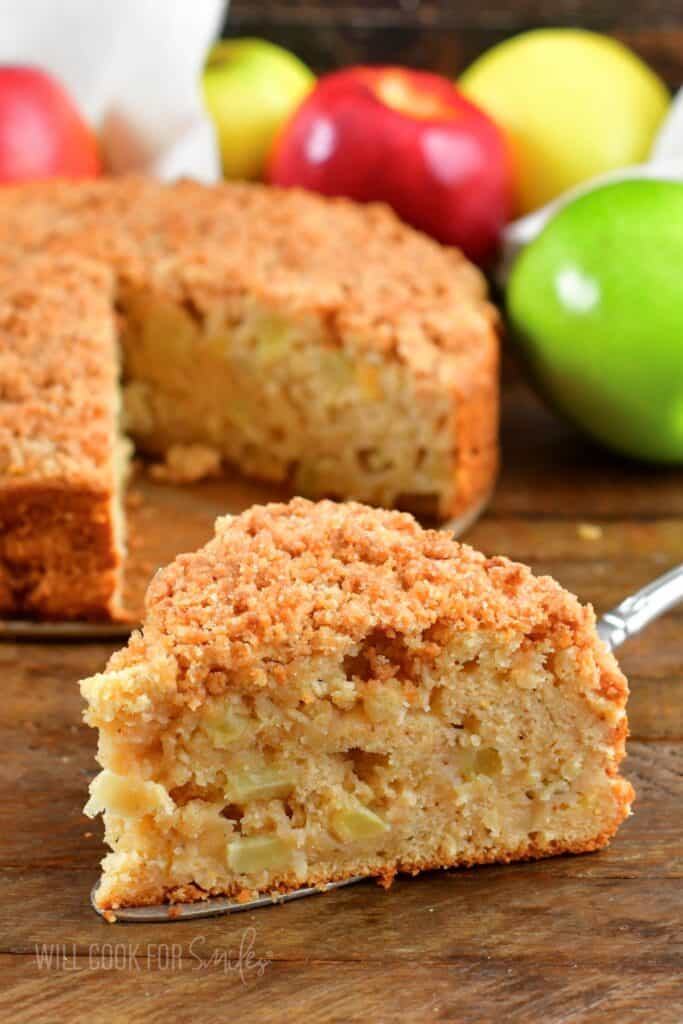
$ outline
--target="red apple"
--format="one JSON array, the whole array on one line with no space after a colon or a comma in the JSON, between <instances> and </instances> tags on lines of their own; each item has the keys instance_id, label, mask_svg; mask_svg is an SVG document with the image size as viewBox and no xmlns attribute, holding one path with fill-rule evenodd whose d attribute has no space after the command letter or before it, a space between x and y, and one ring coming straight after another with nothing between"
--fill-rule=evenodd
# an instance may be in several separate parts
<instances>
[{"instance_id":1,"label":"red apple","mask_svg":"<svg viewBox=\"0 0 683 1024\"><path fill-rule=\"evenodd\" d=\"M368 67L358 66L324 76L285 125L275 141L268 168L268 180L282 186L299 186L329 195L343 195L362 201L382 200L390 204L403 219L444 243L460 246L469 257L485 265L496 253L501 231L512 211L512 177L509 153L502 135L492 121L480 110L460 94L450 81L434 74L395 67Z\"/></svg>"},{"instance_id":2,"label":"red apple","mask_svg":"<svg viewBox=\"0 0 683 1024\"><path fill-rule=\"evenodd\" d=\"M96 137L81 116L73 102L62 86L49 74L36 68L17 66L0 66L0 182L15 182L56 177L79 178L93 177L100 173L101 167Z\"/></svg>"}]
</instances>

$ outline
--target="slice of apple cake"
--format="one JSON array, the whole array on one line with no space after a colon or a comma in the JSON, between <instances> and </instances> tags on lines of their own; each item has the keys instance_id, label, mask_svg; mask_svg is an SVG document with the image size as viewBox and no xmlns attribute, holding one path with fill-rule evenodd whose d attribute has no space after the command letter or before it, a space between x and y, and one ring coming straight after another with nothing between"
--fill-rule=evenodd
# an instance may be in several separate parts
<instances>
[{"instance_id":1,"label":"slice of apple cake","mask_svg":"<svg viewBox=\"0 0 683 1024\"><path fill-rule=\"evenodd\" d=\"M97 902L105 908L294 888L357 875L376 875L388 881L399 871L506 861L603 848L629 811L633 789L618 773L627 731L627 682L596 633L594 614L552 580L502 558L487 558L440 532L424 530L407 514L298 498L285 505L257 506L237 517L218 519L215 538L195 554L182 555L155 577L148 591L145 627L111 658L106 671L82 682L87 722L98 729L101 772L91 784L87 815L103 812L109 845Z\"/></svg>"}]
</instances>

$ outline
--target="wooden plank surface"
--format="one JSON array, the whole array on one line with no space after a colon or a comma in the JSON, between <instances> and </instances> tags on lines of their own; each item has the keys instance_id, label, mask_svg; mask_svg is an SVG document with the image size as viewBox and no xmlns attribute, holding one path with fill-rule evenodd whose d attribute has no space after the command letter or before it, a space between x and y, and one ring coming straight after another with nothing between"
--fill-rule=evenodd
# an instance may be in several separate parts
<instances>
[{"instance_id":1,"label":"wooden plank surface","mask_svg":"<svg viewBox=\"0 0 683 1024\"><path fill-rule=\"evenodd\" d=\"M606 852L533 864L436 873L397 881L387 893L371 882L289 905L219 919L157 925L105 925L88 906L102 851L100 827L81 816L86 787L95 770L95 735L81 723L77 679L103 666L112 644L0 643L0 670L6 695L0 728L2 799L0 806L0 1021L42 1024L87 1020L91 1022L243 1021L374 1022L601 1022L679 1024L683 1018L683 945L680 934L683 905L683 608L624 647L622 663L631 680L629 774L639 794L634 813ZM593 449L549 416L514 373L506 384L503 421L504 467L493 502L465 539L489 553L504 552L556 577L601 611L683 558L683 472L637 467ZM178 549L190 549L208 537L215 514L265 496L262 488L233 479L182 489L153 485L138 478L131 501L138 593L153 568ZM584 540L586 522L598 527L596 539Z\"/></svg>"}]
</instances>

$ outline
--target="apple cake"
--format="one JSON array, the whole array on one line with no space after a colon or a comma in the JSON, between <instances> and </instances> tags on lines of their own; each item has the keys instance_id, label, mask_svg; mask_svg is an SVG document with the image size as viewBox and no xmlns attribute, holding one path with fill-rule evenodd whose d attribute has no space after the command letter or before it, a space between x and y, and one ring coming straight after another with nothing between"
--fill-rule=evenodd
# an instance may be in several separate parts
<instances>
[{"instance_id":1,"label":"apple cake","mask_svg":"<svg viewBox=\"0 0 683 1024\"><path fill-rule=\"evenodd\" d=\"M127 451L117 432L119 394L116 328L112 305L114 275L105 265L74 256L23 259L15 266L4 265L0 274L0 615L88 618L116 613L122 552L122 517L119 505Z\"/></svg>"},{"instance_id":2,"label":"apple cake","mask_svg":"<svg viewBox=\"0 0 683 1024\"><path fill-rule=\"evenodd\" d=\"M217 520L215 537L197 553L182 555L153 579L148 592L144 627L111 659L105 671L82 682L88 724L99 729L98 757L103 769L91 784L87 815L103 812L108 846L97 900L103 908L279 891L360 875L378 876L388 883L396 872L534 858L603 848L629 811L633 789L618 773L627 731L625 678L596 633L594 614L551 579L501 557L487 558L442 532L424 529L407 513L297 498Z\"/></svg>"},{"instance_id":3,"label":"apple cake","mask_svg":"<svg viewBox=\"0 0 683 1024\"><path fill-rule=\"evenodd\" d=\"M18 264L38 251L45 261L44 281L50 286L49 259L69 252L102 265L112 283L102 290L102 315L109 333L114 312L121 355L125 430L140 451L168 460L169 476L178 465L189 479L224 462L304 496L350 498L381 506L404 508L428 518L464 521L475 516L493 485L497 460L498 349L496 312L487 300L483 277L458 251L445 248L401 223L387 208L244 183L208 187L185 181L169 187L146 179L113 179L82 183L41 183L0 191L0 238L4 261ZM71 314L64 302L64 319L45 343L57 373ZM14 609L73 615L70 600L61 607L27 601ZM35 390L41 381L26 364L23 385ZM32 574L37 563L23 566L15 562L19 576ZM26 517L18 529L29 535L32 521ZM81 430L90 430L84 405ZM117 385L109 378L111 406Z\"/></svg>"}]
</instances>

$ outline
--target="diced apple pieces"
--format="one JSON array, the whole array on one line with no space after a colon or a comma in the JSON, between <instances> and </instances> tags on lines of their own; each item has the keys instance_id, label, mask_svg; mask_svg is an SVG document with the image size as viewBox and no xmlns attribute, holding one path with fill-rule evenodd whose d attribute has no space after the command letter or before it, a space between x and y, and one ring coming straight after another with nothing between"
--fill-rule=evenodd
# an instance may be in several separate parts
<instances>
[{"instance_id":1,"label":"diced apple pieces","mask_svg":"<svg viewBox=\"0 0 683 1024\"><path fill-rule=\"evenodd\" d=\"M344 842L348 842L367 839L381 834L389 830L389 826L378 815L360 802L356 802L352 805L336 810L331 817L331 826L337 838Z\"/></svg>"},{"instance_id":2,"label":"diced apple pieces","mask_svg":"<svg viewBox=\"0 0 683 1024\"><path fill-rule=\"evenodd\" d=\"M104 811L125 818L143 817L148 814L155 814L171 815L175 809L175 804L164 787L158 783L116 774L108 770L102 770L90 784L90 798L84 810L90 818Z\"/></svg>"},{"instance_id":3,"label":"diced apple pieces","mask_svg":"<svg viewBox=\"0 0 683 1024\"><path fill-rule=\"evenodd\" d=\"M494 748L478 748L475 758L474 767L476 774L482 774L491 777L498 775L502 767L502 761L499 752Z\"/></svg>"},{"instance_id":4,"label":"diced apple pieces","mask_svg":"<svg viewBox=\"0 0 683 1024\"><path fill-rule=\"evenodd\" d=\"M380 379L380 374L378 369L374 364L367 362L361 362L356 365L355 372L355 379L363 398L373 401L381 401L383 397L383 392Z\"/></svg>"},{"instance_id":5,"label":"diced apple pieces","mask_svg":"<svg viewBox=\"0 0 683 1024\"><path fill-rule=\"evenodd\" d=\"M226 787L226 795L235 803L242 804L250 800L263 799L272 799L286 796L292 789L295 781L293 772L288 768L264 765L257 767L245 767L229 772Z\"/></svg>"},{"instance_id":6,"label":"diced apple pieces","mask_svg":"<svg viewBox=\"0 0 683 1024\"><path fill-rule=\"evenodd\" d=\"M283 840L275 836L248 836L235 840L228 844L228 863L230 868L238 874L255 874L261 871L285 867L292 861L293 847Z\"/></svg>"},{"instance_id":7,"label":"diced apple pieces","mask_svg":"<svg viewBox=\"0 0 683 1024\"><path fill-rule=\"evenodd\" d=\"M337 349L325 348L320 353L320 369L327 385L339 392L344 390L354 383L354 370L352 362L345 353Z\"/></svg>"},{"instance_id":8,"label":"diced apple pieces","mask_svg":"<svg viewBox=\"0 0 683 1024\"><path fill-rule=\"evenodd\" d=\"M407 702L399 690L386 686L367 687L364 694L363 702L365 711L371 722L378 724L385 722L392 723L399 721L404 714Z\"/></svg>"},{"instance_id":9,"label":"diced apple pieces","mask_svg":"<svg viewBox=\"0 0 683 1024\"><path fill-rule=\"evenodd\" d=\"M230 709L219 711L214 709L210 715L205 719L204 726L205 730L216 747L222 749L229 747L242 737L246 733L250 721L248 717Z\"/></svg>"},{"instance_id":10,"label":"diced apple pieces","mask_svg":"<svg viewBox=\"0 0 683 1024\"><path fill-rule=\"evenodd\" d=\"M457 756L458 764L462 775L465 780L470 780L479 775L492 777L500 773L502 766L501 756L495 748L483 747L477 748L469 746L460 749Z\"/></svg>"},{"instance_id":11,"label":"diced apple pieces","mask_svg":"<svg viewBox=\"0 0 683 1024\"><path fill-rule=\"evenodd\" d=\"M153 303L142 292L127 292L125 296L126 317L133 321L141 331L143 342L142 351L156 351L162 346L169 355L177 353L181 354L191 349L196 345L199 328L192 316L185 309L174 303ZM135 359L135 346L130 346L130 358Z\"/></svg>"},{"instance_id":12,"label":"diced apple pieces","mask_svg":"<svg viewBox=\"0 0 683 1024\"><path fill-rule=\"evenodd\" d=\"M241 397L233 393L224 409L225 416L231 424L248 436L255 434L254 421L254 407L252 402L249 397Z\"/></svg>"},{"instance_id":13,"label":"diced apple pieces","mask_svg":"<svg viewBox=\"0 0 683 1024\"><path fill-rule=\"evenodd\" d=\"M258 324L257 339L257 351L260 358L264 363L272 362L286 354L289 344L291 329L287 322L278 317L273 316L272 318L265 318Z\"/></svg>"}]
</instances>

